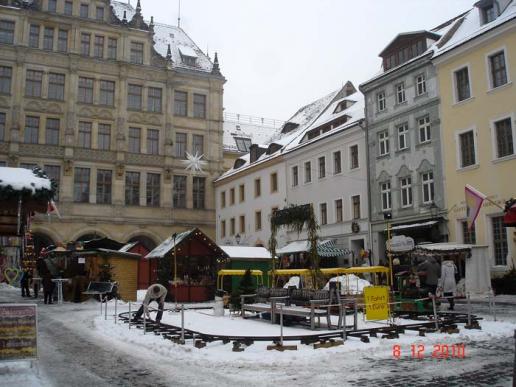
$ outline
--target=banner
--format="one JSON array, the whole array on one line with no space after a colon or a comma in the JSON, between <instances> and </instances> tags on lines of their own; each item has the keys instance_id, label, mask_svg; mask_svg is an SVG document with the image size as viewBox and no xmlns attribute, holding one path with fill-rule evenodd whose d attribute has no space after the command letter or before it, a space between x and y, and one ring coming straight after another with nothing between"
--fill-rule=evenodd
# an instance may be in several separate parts
<instances>
[{"instance_id":1,"label":"banner","mask_svg":"<svg viewBox=\"0 0 516 387\"><path fill-rule=\"evenodd\" d=\"M465 198L467 209L467 218L468 228L472 229L486 196L475 189L469 185L465 185Z\"/></svg>"},{"instance_id":2,"label":"banner","mask_svg":"<svg viewBox=\"0 0 516 387\"><path fill-rule=\"evenodd\" d=\"M13 360L29 360L37 358L37 306L33 304L0 304L0 361Z\"/></svg>"},{"instance_id":3,"label":"banner","mask_svg":"<svg viewBox=\"0 0 516 387\"><path fill-rule=\"evenodd\" d=\"M385 286L369 286L364 288L364 296L366 312L366 320L384 320L388 319L389 315L389 288Z\"/></svg>"}]
</instances>

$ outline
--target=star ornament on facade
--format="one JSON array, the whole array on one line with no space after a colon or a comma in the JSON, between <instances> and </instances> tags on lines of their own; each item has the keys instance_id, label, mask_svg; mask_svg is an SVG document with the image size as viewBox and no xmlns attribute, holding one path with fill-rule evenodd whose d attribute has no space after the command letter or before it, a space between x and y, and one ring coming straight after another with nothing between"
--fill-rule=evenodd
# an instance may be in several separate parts
<instances>
[{"instance_id":1,"label":"star ornament on facade","mask_svg":"<svg viewBox=\"0 0 516 387\"><path fill-rule=\"evenodd\" d=\"M185 170L190 170L193 172L204 172L202 168L207 164L207 161L203 160L204 154L199 155L197 151L194 156L188 152L186 152L186 160L181 161L185 166Z\"/></svg>"}]
</instances>

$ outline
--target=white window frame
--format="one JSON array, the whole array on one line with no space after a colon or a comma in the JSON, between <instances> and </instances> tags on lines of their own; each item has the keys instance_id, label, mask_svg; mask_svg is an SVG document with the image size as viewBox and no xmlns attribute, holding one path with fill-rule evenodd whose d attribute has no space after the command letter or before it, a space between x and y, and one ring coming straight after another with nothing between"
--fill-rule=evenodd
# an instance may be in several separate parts
<instances>
[{"instance_id":1,"label":"white window frame","mask_svg":"<svg viewBox=\"0 0 516 387\"><path fill-rule=\"evenodd\" d=\"M318 178L319 180L322 179L326 178L327 175L326 170L326 156L321 156L317 158L317 166ZM321 158L323 162L321 165L321 160ZM322 165L322 170L321 172L321 167ZM323 172L323 174L320 173Z\"/></svg>"},{"instance_id":2,"label":"white window frame","mask_svg":"<svg viewBox=\"0 0 516 387\"><path fill-rule=\"evenodd\" d=\"M385 181L380 183L380 197L382 212L391 211L392 209L392 189L391 182L389 181ZM386 195L388 204L388 207L384 207L384 199L383 201L384 194ZM384 189L384 185L389 185L387 186L389 187Z\"/></svg>"},{"instance_id":3,"label":"white window frame","mask_svg":"<svg viewBox=\"0 0 516 387\"><path fill-rule=\"evenodd\" d=\"M511 71L510 70L510 66L507 49L505 45L486 53L485 58L486 67L485 65L486 72L487 88L488 92L502 88L507 86L512 83L510 76ZM502 52L504 53L505 65L507 82L505 84L495 87L493 85L492 73L491 68L491 57L496 54Z\"/></svg>"},{"instance_id":4,"label":"white window frame","mask_svg":"<svg viewBox=\"0 0 516 387\"><path fill-rule=\"evenodd\" d=\"M418 130L418 135L419 143L422 144L430 142L432 140L431 127L431 122L429 114L421 117L417 118ZM424 126L425 130L424 129L425 134L425 138L422 142L421 134L421 130ZM425 120L425 124L421 126L421 120Z\"/></svg>"},{"instance_id":5,"label":"white window frame","mask_svg":"<svg viewBox=\"0 0 516 387\"><path fill-rule=\"evenodd\" d=\"M397 139L398 151L402 151L407 149L409 148L409 144L408 139L409 141L409 136L408 123L406 122L396 127ZM400 140L403 136L404 140L404 147L400 147ZM405 128L404 129L401 133L400 130L401 128Z\"/></svg>"},{"instance_id":6,"label":"white window frame","mask_svg":"<svg viewBox=\"0 0 516 387\"><path fill-rule=\"evenodd\" d=\"M384 112L386 109L386 95L384 89L376 94L376 106L377 112ZM380 98L380 96L383 96L383 98ZM383 108L380 107L384 106L383 107ZM383 102L383 106L382 104Z\"/></svg>"},{"instance_id":7,"label":"white window frame","mask_svg":"<svg viewBox=\"0 0 516 387\"><path fill-rule=\"evenodd\" d=\"M456 154L456 164L457 170L466 170L478 167L479 165L478 150L477 129L475 125L466 129L460 130L455 132ZM462 167L461 158L460 135L470 131L473 131L474 146L475 158L475 164L470 165L468 166Z\"/></svg>"},{"instance_id":8,"label":"white window frame","mask_svg":"<svg viewBox=\"0 0 516 387\"><path fill-rule=\"evenodd\" d=\"M398 83L395 86L395 92L396 104L399 105L404 103L407 102L406 95L406 91L405 84L403 81ZM401 101L399 100L400 95L403 97ZM399 87L402 86L402 87L400 90Z\"/></svg>"},{"instance_id":9,"label":"white window frame","mask_svg":"<svg viewBox=\"0 0 516 387\"><path fill-rule=\"evenodd\" d=\"M401 208L408 208L413 206L414 202L414 196L412 180L412 176L404 176L406 177L402 177L399 179L400 187L400 202ZM408 203L406 204L403 203L403 191L407 189L407 199L410 199ZM404 184L403 181L407 179L411 179L409 184Z\"/></svg>"},{"instance_id":10,"label":"white window frame","mask_svg":"<svg viewBox=\"0 0 516 387\"><path fill-rule=\"evenodd\" d=\"M363 203L362 199L362 195L359 193L354 193L356 194L352 194L349 196L350 214L350 219L354 221L361 219L362 219L363 214L362 207ZM357 196L359 197L360 207L359 206L360 217L358 218L354 218L354 207L353 198L355 197Z\"/></svg>"},{"instance_id":11,"label":"white window frame","mask_svg":"<svg viewBox=\"0 0 516 387\"><path fill-rule=\"evenodd\" d=\"M379 157L385 156L390 154L389 134L389 130L385 130L378 132L378 153ZM381 144L383 143L387 144L385 145L386 152L384 153L381 152ZM385 138L383 135L386 134Z\"/></svg>"},{"instance_id":12,"label":"white window frame","mask_svg":"<svg viewBox=\"0 0 516 387\"><path fill-rule=\"evenodd\" d=\"M457 104L464 103L474 98L474 93L471 75L471 66L469 62L464 64L463 64L455 68L451 71L451 79L453 87L453 98L454 104ZM460 101L458 99L458 93L456 80L455 73L465 68L469 69L468 70L468 79L470 91L470 97Z\"/></svg>"},{"instance_id":13,"label":"white window frame","mask_svg":"<svg viewBox=\"0 0 516 387\"><path fill-rule=\"evenodd\" d=\"M500 161L512 159L516 157L516 113L508 113L510 114L505 114L497 117L489 121L491 133L492 151L492 161ZM500 157L498 157L497 150L498 152L497 142L496 123L503 120L508 118L511 120L511 125L513 141L513 154Z\"/></svg>"},{"instance_id":14,"label":"white window frame","mask_svg":"<svg viewBox=\"0 0 516 387\"><path fill-rule=\"evenodd\" d=\"M494 242L493 237L494 239L494 234L492 218L503 216L503 213L497 212L485 216L486 223L488 232L487 238L489 249L490 255L492 258L491 267L496 269L505 271L509 264L511 255L513 253L511 250L511 235L509 232L510 228L505 228L506 236L508 244L508 256L506 256L506 265L497 265L496 262ZM477 243L478 245L478 238Z\"/></svg>"},{"instance_id":15,"label":"white window frame","mask_svg":"<svg viewBox=\"0 0 516 387\"><path fill-rule=\"evenodd\" d=\"M359 143L353 143L348 146L349 162L349 168L347 168L351 171L354 171L360 169L361 164L360 159L360 148ZM353 147L356 146L357 148L357 166L355 167L352 166L352 155L351 148Z\"/></svg>"},{"instance_id":16,"label":"white window frame","mask_svg":"<svg viewBox=\"0 0 516 387\"><path fill-rule=\"evenodd\" d=\"M428 171L421 173L422 198L422 203L425 204L430 204L434 202L435 190L435 183L433 171ZM425 200L425 189L427 189L429 198L428 200ZM428 174L432 174L431 178L425 180L425 175L430 175ZM433 191L433 195L432 197L432 193Z\"/></svg>"},{"instance_id":17,"label":"white window frame","mask_svg":"<svg viewBox=\"0 0 516 387\"><path fill-rule=\"evenodd\" d=\"M295 165L291 167L291 177L292 181L291 183L291 187L298 187L299 185L299 179L300 175L299 173L299 169L298 165ZM294 171L297 167L297 181L294 180Z\"/></svg>"},{"instance_id":18,"label":"white window frame","mask_svg":"<svg viewBox=\"0 0 516 387\"><path fill-rule=\"evenodd\" d=\"M312 166L312 161L310 160L308 161L303 162L303 180L304 184L308 184L312 183L313 179ZM307 180L306 167L308 163L310 167L309 169L310 171L310 180Z\"/></svg>"},{"instance_id":19,"label":"white window frame","mask_svg":"<svg viewBox=\"0 0 516 387\"><path fill-rule=\"evenodd\" d=\"M332 151L333 170L333 174L335 175L342 174L343 168L342 161L343 163L342 153L344 152L340 151L342 150ZM340 171L336 171L335 167L336 163L335 164L336 159L334 155L339 154L340 159L339 160Z\"/></svg>"},{"instance_id":20,"label":"white window frame","mask_svg":"<svg viewBox=\"0 0 516 387\"><path fill-rule=\"evenodd\" d=\"M334 216L334 223L343 223L344 221L344 200L342 197L338 197L333 200ZM339 222L337 215L337 203L340 199L341 205L341 209L342 213L341 215L341 219Z\"/></svg>"},{"instance_id":21,"label":"white window frame","mask_svg":"<svg viewBox=\"0 0 516 387\"><path fill-rule=\"evenodd\" d=\"M415 92L416 96L420 96L426 94L427 92L426 81L426 77L425 73L420 73L422 74L418 74L415 78ZM423 91L419 92L419 86L422 85L422 90ZM419 80L422 79L422 81Z\"/></svg>"},{"instance_id":22,"label":"white window frame","mask_svg":"<svg viewBox=\"0 0 516 387\"><path fill-rule=\"evenodd\" d=\"M327 202L320 202L319 205L319 221L321 226L328 225L328 207ZM326 217L325 222L324 224L322 221L322 206L325 205L326 212L325 217Z\"/></svg>"}]
</instances>

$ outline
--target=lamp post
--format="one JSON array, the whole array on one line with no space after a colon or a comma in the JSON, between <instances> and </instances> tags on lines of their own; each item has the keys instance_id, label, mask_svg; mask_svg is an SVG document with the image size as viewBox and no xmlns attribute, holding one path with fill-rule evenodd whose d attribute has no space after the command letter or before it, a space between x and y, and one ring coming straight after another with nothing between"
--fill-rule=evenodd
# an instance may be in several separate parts
<instances>
[{"instance_id":1,"label":"lamp post","mask_svg":"<svg viewBox=\"0 0 516 387\"><path fill-rule=\"evenodd\" d=\"M174 251L174 292L175 306L175 310L177 310L177 267L176 240L177 233L175 233L171 236L173 237Z\"/></svg>"},{"instance_id":2,"label":"lamp post","mask_svg":"<svg viewBox=\"0 0 516 387\"><path fill-rule=\"evenodd\" d=\"M241 238L240 234L237 233L235 236L235 239L238 246L241 240Z\"/></svg>"},{"instance_id":3,"label":"lamp post","mask_svg":"<svg viewBox=\"0 0 516 387\"><path fill-rule=\"evenodd\" d=\"M389 260L390 278L390 283L391 289L393 286L393 275L392 260L392 256L390 250L391 230L391 225L390 221L392 218L392 213L390 212L385 212L384 214L384 218L387 222L387 239L388 243L387 254ZM387 248L387 243L386 246Z\"/></svg>"}]
</instances>

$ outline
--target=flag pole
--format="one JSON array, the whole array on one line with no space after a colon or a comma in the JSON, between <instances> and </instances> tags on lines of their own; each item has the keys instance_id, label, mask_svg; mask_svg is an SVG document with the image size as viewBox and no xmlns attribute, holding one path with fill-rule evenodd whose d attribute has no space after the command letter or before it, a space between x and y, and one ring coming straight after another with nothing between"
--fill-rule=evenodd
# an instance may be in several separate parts
<instances>
[{"instance_id":1,"label":"flag pole","mask_svg":"<svg viewBox=\"0 0 516 387\"><path fill-rule=\"evenodd\" d=\"M489 202L499 208L503 210L505 210L505 208L494 201L490 199L486 196L484 200L488 201Z\"/></svg>"}]
</instances>

